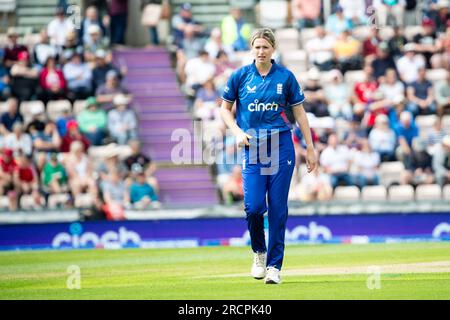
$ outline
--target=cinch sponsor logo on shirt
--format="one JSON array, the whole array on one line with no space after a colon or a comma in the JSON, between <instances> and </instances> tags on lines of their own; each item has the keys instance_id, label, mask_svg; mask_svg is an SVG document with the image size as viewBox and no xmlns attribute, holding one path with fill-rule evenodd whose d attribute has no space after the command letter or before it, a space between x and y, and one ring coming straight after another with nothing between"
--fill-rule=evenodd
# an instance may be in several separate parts
<instances>
[{"instance_id":1,"label":"cinch sponsor logo on shirt","mask_svg":"<svg viewBox=\"0 0 450 320\"><path fill-rule=\"evenodd\" d=\"M250 103L248 106L248 110L251 112L253 112L258 111L256 112L263 111L277 111L279 106L275 102L264 104L266 103L259 103L259 100L255 98L254 103Z\"/></svg>"}]
</instances>

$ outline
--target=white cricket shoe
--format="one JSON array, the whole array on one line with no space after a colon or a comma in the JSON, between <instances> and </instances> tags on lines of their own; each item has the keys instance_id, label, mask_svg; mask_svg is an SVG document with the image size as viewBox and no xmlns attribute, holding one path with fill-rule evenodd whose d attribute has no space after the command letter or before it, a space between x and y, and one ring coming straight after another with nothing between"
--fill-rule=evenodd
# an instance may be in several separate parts
<instances>
[{"instance_id":1,"label":"white cricket shoe","mask_svg":"<svg viewBox=\"0 0 450 320\"><path fill-rule=\"evenodd\" d=\"M267 269L267 273L265 279L265 283L268 284L279 284L281 283L280 270L274 267L268 267Z\"/></svg>"},{"instance_id":2,"label":"white cricket shoe","mask_svg":"<svg viewBox=\"0 0 450 320\"><path fill-rule=\"evenodd\" d=\"M263 279L266 275L266 253L255 253L254 256L254 260L251 271L252 276L256 279Z\"/></svg>"}]
</instances>

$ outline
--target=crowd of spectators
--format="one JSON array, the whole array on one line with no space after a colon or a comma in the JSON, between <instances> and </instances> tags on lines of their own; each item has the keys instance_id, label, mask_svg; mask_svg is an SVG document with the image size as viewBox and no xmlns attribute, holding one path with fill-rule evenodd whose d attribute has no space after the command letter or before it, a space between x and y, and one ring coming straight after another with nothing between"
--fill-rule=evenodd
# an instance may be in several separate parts
<instances>
[{"instance_id":1,"label":"crowd of spectators","mask_svg":"<svg viewBox=\"0 0 450 320\"><path fill-rule=\"evenodd\" d=\"M305 152L300 130L294 127L293 136L297 158L297 166L291 192L291 200L325 200L333 198L333 190L338 186L364 186L381 184L379 170L383 162L401 161L404 168L397 183L414 185L438 183L442 186L450 177L448 160L450 141L443 139L450 131L441 125L441 118L450 111L449 106L450 29L448 0L432 0L421 3L407 0L387 1L344 0L332 1L332 14L324 19L323 0L292 0L292 27L302 32L315 33L301 45L307 56L306 69L296 73L306 95L304 106L310 120L314 141L319 154L320 167L313 175L305 175L300 171ZM240 152L235 148L233 138L220 139L225 133L225 128L217 112L221 102L220 97L226 81L231 72L241 65L252 62L248 42L253 27L239 8L231 8L229 13L218 26L209 30L196 20L190 4L185 3L172 19L176 48L177 73L183 89L190 102L189 107L193 117L203 124L203 139L206 147L216 151L216 179L224 204L242 200L242 182L240 178ZM447 76L437 81L428 79L427 73L434 70L445 71ZM420 128L418 119L424 116L433 116L433 125ZM405 30L412 27L419 30L407 39ZM282 65L284 52L276 52L275 60ZM361 75L354 81L348 81L352 72ZM363 37L357 31L372 26ZM388 26L392 32L384 35L382 29ZM236 161L224 163L224 157L232 158Z\"/></svg>"},{"instance_id":2,"label":"crowd of spectators","mask_svg":"<svg viewBox=\"0 0 450 320\"><path fill-rule=\"evenodd\" d=\"M87 7L79 29L75 28L62 7L56 9L54 18L40 33L40 40L35 44L22 43L21 36L15 27L8 28L8 45L0 50L2 61L0 66L2 111L0 115L0 197L7 197L10 211L22 210L23 199L28 199L27 208L43 208L50 205L51 199L63 199L53 207L72 208L89 208L100 214L111 218L120 216L125 208L146 209L158 206L158 183L154 176L155 166L151 158L143 153L138 137L138 118L132 107L133 97L121 82L128 72L126 66L117 66L113 61L111 44L124 44L124 30L119 5L128 1L108 1L108 19L101 19L97 6ZM93 158L90 150L103 147L102 157L107 159L103 161ZM48 106L56 102L63 102L56 111ZM117 152L123 146L128 152ZM31 103L28 111L25 105ZM78 104L81 108L74 108Z\"/></svg>"}]
</instances>

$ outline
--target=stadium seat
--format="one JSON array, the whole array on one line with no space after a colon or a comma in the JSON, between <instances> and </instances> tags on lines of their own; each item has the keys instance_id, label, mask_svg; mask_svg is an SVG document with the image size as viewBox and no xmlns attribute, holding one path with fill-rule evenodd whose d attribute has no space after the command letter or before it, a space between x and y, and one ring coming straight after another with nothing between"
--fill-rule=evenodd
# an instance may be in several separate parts
<instances>
[{"instance_id":1,"label":"stadium seat","mask_svg":"<svg viewBox=\"0 0 450 320\"><path fill-rule=\"evenodd\" d=\"M355 38L361 41L365 40L366 38L370 36L372 28L372 27L368 25L365 25L361 26L355 27L352 33Z\"/></svg>"},{"instance_id":2,"label":"stadium seat","mask_svg":"<svg viewBox=\"0 0 450 320\"><path fill-rule=\"evenodd\" d=\"M286 28L284 29L280 29L275 31L275 35L277 40L277 49L281 52L286 52L294 50L298 50L300 48L299 41L299 31L295 28Z\"/></svg>"},{"instance_id":3,"label":"stadium seat","mask_svg":"<svg viewBox=\"0 0 450 320\"><path fill-rule=\"evenodd\" d=\"M384 41L388 41L392 36L393 38L394 33L394 29L390 26L384 26L383 28L379 29L379 34L380 38Z\"/></svg>"},{"instance_id":4,"label":"stadium seat","mask_svg":"<svg viewBox=\"0 0 450 320\"><path fill-rule=\"evenodd\" d=\"M20 199L20 208L24 210L33 210L42 209L42 206L36 204L32 195L22 195Z\"/></svg>"},{"instance_id":5,"label":"stadium seat","mask_svg":"<svg viewBox=\"0 0 450 320\"><path fill-rule=\"evenodd\" d=\"M381 185L376 185L378 186L366 186L362 188L361 195L361 199L365 201L385 201L387 198L387 191L385 187Z\"/></svg>"},{"instance_id":6,"label":"stadium seat","mask_svg":"<svg viewBox=\"0 0 450 320\"><path fill-rule=\"evenodd\" d=\"M420 134L426 134L428 130L432 128L435 122L438 118L437 115L418 115L417 117L416 115L415 121L418 128L419 128Z\"/></svg>"},{"instance_id":7,"label":"stadium seat","mask_svg":"<svg viewBox=\"0 0 450 320\"><path fill-rule=\"evenodd\" d=\"M412 186L410 185L395 185L388 188L388 199L392 201L413 201L414 199L414 190Z\"/></svg>"},{"instance_id":8,"label":"stadium seat","mask_svg":"<svg viewBox=\"0 0 450 320\"><path fill-rule=\"evenodd\" d=\"M43 102L38 100L36 101L25 101L21 102L20 107L20 111L23 115L25 124L29 123L31 121L33 114L34 111L38 110L44 112L45 110L45 106Z\"/></svg>"},{"instance_id":9,"label":"stadium seat","mask_svg":"<svg viewBox=\"0 0 450 320\"><path fill-rule=\"evenodd\" d=\"M421 25L417 25L415 26L406 26L404 30L404 36L409 40L407 41L411 41L412 39L416 34L423 33L424 31L423 27Z\"/></svg>"},{"instance_id":10,"label":"stadium seat","mask_svg":"<svg viewBox=\"0 0 450 320\"><path fill-rule=\"evenodd\" d=\"M399 161L395 161L397 162L384 162L380 164L379 172L381 185L383 185L388 188L391 184L400 182L400 177L401 173L405 168L403 163Z\"/></svg>"},{"instance_id":11,"label":"stadium seat","mask_svg":"<svg viewBox=\"0 0 450 320\"><path fill-rule=\"evenodd\" d=\"M434 84L438 83L442 81L445 81L447 76L448 71L444 68L439 68L441 69L427 69L426 72L426 76L427 80L428 80Z\"/></svg>"},{"instance_id":12,"label":"stadium seat","mask_svg":"<svg viewBox=\"0 0 450 320\"><path fill-rule=\"evenodd\" d=\"M86 100L77 100L74 102L73 109L73 115L75 116L79 113L84 109L86 104Z\"/></svg>"},{"instance_id":13,"label":"stadium seat","mask_svg":"<svg viewBox=\"0 0 450 320\"><path fill-rule=\"evenodd\" d=\"M282 62L287 66L292 66L301 65L306 70L308 65L307 58L307 54L305 50L294 50L290 51L284 52L282 54Z\"/></svg>"},{"instance_id":14,"label":"stadium seat","mask_svg":"<svg viewBox=\"0 0 450 320\"><path fill-rule=\"evenodd\" d=\"M450 115L444 115L442 118L442 125L443 129L447 132L450 132Z\"/></svg>"},{"instance_id":15,"label":"stadium seat","mask_svg":"<svg viewBox=\"0 0 450 320\"><path fill-rule=\"evenodd\" d=\"M8 210L9 208L9 200L7 196L0 196L0 210Z\"/></svg>"},{"instance_id":16,"label":"stadium seat","mask_svg":"<svg viewBox=\"0 0 450 320\"><path fill-rule=\"evenodd\" d=\"M47 104L47 114L50 119L54 121L60 117L63 113L63 111L67 109L71 112L72 106L71 101L67 100L55 100L53 101L49 101Z\"/></svg>"},{"instance_id":17,"label":"stadium seat","mask_svg":"<svg viewBox=\"0 0 450 320\"><path fill-rule=\"evenodd\" d=\"M429 185L421 185L417 186L416 191L416 200L441 200L442 195L442 191L440 186L436 184L433 184Z\"/></svg>"},{"instance_id":18,"label":"stadium seat","mask_svg":"<svg viewBox=\"0 0 450 320\"><path fill-rule=\"evenodd\" d=\"M450 201L450 185L445 185L443 188L442 196L443 200L448 201Z\"/></svg>"},{"instance_id":19,"label":"stadium seat","mask_svg":"<svg viewBox=\"0 0 450 320\"><path fill-rule=\"evenodd\" d=\"M118 145L114 143L112 143L105 146L91 146L88 151L89 155L94 161L99 160L104 160L104 159L112 154L117 154L122 161L124 159L131 155L131 148L127 145Z\"/></svg>"},{"instance_id":20,"label":"stadium seat","mask_svg":"<svg viewBox=\"0 0 450 320\"><path fill-rule=\"evenodd\" d=\"M316 37L316 33L315 28L304 28L306 29L302 29L300 34L301 44L301 48L305 49L306 51L306 45L308 41Z\"/></svg>"},{"instance_id":21,"label":"stadium seat","mask_svg":"<svg viewBox=\"0 0 450 320\"><path fill-rule=\"evenodd\" d=\"M0 115L5 112L6 112L8 107L7 102L0 102Z\"/></svg>"},{"instance_id":22,"label":"stadium seat","mask_svg":"<svg viewBox=\"0 0 450 320\"><path fill-rule=\"evenodd\" d=\"M55 209L66 204L70 199L70 195L67 193L63 193L59 194L51 194L48 198L48 208L51 209Z\"/></svg>"},{"instance_id":23,"label":"stadium seat","mask_svg":"<svg viewBox=\"0 0 450 320\"><path fill-rule=\"evenodd\" d=\"M80 194L76 196L74 201L76 209L77 208L85 208L90 207L94 204L94 200L92 194L88 193L84 193L86 194Z\"/></svg>"},{"instance_id":24,"label":"stadium seat","mask_svg":"<svg viewBox=\"0 0 450 320\"><path fill-rule=\"evenodd\" d=\"M339 186L335 188L334 193L334 197L333 195L334 200L358 201L360 197L360 191L358 187L354 186Z\"/></svg>"},{"instance_id":25,"label":"stadium seat","mask_svg":"<svg viewBox=\"0 0 450 320\"><path fill-rule=\"evenodd\" d=\"M352 88L355 83L364 81L366 76L363 70L351 70L351 71L347 71L344 76L344 81Z\"/></svg>"},{"instance_id":26,"label":"stadium seat","mask_svg":"<svg viewBox=\"0 0 450 320\"><path fill-rule=\"evenodd\" d=\"M274 29L282 28L287 25L288 11L288 2L284 0L280 0L276 1L272 0L262 0L260 3L260 25L266 27Z\"/></svg>"}]
</instances>

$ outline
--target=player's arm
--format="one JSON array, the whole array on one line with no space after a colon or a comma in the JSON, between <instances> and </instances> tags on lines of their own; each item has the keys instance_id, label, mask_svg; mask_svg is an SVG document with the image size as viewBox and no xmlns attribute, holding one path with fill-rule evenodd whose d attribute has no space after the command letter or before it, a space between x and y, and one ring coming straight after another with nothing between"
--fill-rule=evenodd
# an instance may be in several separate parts
<instances>
[{"instance_id":1,"label":"player's arm","mask_svg":"<svg viewBox=\"0 0 450 320\"><path fill-rule=\"evenodd\" d=\"M234 116L232 112L233 103L222 99L222 103L220 113L222 119L227 126L233 133L236 138L236 141L239 147L246 146L250 145L248 140L252 138L251 136L247 134L239 127L235 121Z\"/></svg>"},{"instance_id":2,"label":"player's arm","mask_svg":"<svg viewBox=\"0 0 450 320\"><path fill-rule=\"evenodd\" d=\"M317 158L312 139L310 126L302 103L293 107L292 109L295 119L299 126L306 143L306 164L309 173L315 170L317 165Z\"/></svg>"}]
</instances>

